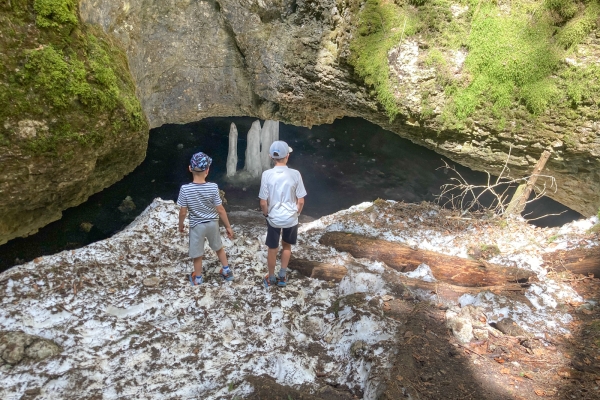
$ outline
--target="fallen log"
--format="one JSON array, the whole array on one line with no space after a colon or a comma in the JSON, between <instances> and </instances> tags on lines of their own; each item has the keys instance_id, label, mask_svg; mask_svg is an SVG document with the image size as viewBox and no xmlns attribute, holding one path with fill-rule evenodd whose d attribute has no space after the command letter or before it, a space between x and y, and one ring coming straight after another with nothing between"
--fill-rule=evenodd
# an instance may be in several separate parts
<instances>
[{"instance_id":1,"label":"fallen log","mask_svg":"<svg viewBox=\"0 0 600 400\"><path fill-rule=\"evenodd\" d=\"M476 295L482 291L490 291L494 293L511 292L515 294L521 293L527 288L518 283L510 283L497 286L475 287L469 287L453 285L442 282L427 282L417 279L408 278L395 272L388 266L382 276L384 280L390 287L392 293L399 297L404 295L407 289L411 291L420 290L424 291L444 301L449 301L456 303L459 297L466 293ZM310 278L331 281L340 282L347 273L347 267L334 264L293 258L288 265L290 269L298 271L302 275ZM366 268L359 264L354 264L360 268Z\"/></svg>"},{"instance_id":2,"label":"fallen log","mask_svg":"<svg viewBox=\"0 0 600 400\"><path fill-rule=\"evenodd\" d=\"M292 258L289 263L288 267L299 272L306 277L328 281L340 282L347 273L347 268L339 265L306 260L304 259L300 259Z\"/></svg>"},{"instance_id":3,"label":"fallen log","mask_svg":"<svg viewBox=\"0 0 600 400\"><path fill-rule=\"evenodd\" d=\"M319 239L320 243L334 248L339 251L347 252L356 258L366 258L371 260L384 262L388 266L400 272L408 272L414 270L423 263L429 266L435 278L439 281L458 286L471 287L498 286L509 283L526 282L536 274L532 272L514 267L508 267L492 264L482 260L479 261L446 255L426 250L415 250L408 246L383 240L371 238L355 234L340 232L327 232Z\"/></svg>"},{"instance_id":4,"label":"fallen log","mask_svg":"<svg viewBox=\"0 0 600 400\"><path fill-rule=\"evenodd\" d=\"M558 272L564 271L566 270L576 274L590 275L591 273L595 278L600 278L600 248L594 248L590 249L583 249L565 250L543 254L544 267L553 269Z\"/></svg>"}]
</instances>

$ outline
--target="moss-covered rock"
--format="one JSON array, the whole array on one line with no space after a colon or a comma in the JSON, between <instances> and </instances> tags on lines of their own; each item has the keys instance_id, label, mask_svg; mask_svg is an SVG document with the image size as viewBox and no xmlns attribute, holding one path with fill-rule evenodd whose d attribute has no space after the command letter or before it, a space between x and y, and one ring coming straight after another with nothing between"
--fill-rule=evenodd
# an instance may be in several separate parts
<instances>
[{"instance_id":1,"label":"moss-covered rock","mask_svg":"<svg viewBox=\"0 0 600 400\"><path fill-rule=\"evenodd\" d=\"M0 36L0 52L4 55L0 70L0 149L0 245L12 238L33 233L39 228L61 216L61 211L84 201L90 196L122 178L143 160L147 144L148 126L135 93L135 87L130 76L126 56L119 46L100 29L81 23L77 16L77 2L70 0L14 0L0 3L0 24L4 27Z\"/></svg>"}]
</instances>

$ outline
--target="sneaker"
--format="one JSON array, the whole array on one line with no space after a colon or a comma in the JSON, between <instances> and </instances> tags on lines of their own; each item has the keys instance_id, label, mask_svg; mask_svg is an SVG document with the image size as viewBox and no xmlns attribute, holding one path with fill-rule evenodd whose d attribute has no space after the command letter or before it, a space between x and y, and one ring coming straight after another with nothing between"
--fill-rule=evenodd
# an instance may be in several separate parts
<instances>
[{"instance_id":1,"label":"sneaker","mask_svg":"<svg viewBox=\"0 0 600 400\"><path fill-rule=\"evenodd\" d=\"M263 283L267 289L271 287L271 286L275 286L277 284L277 280L276 278L272 279L269 279L269 275L268 274L264 276Z\"/></svg>"},{"instance_id":2,"label":"sneaker","mask_svg":"<svg viewBox=\"0 0 600 400\"><path fill-rule=\"evenodd\" d=\"M278 276L277 283L278 286L281 287L285 287L287 284L287 273L286 275L282 277L283 276Z\"/></svg>"},{"instance_id":3,"label":"sneaker","mask_svg":"<svg viewBox=\"0 0 600 400\"><path fill-rule=\"evenodd\" d=\"M225 274L223 273L223 269L222 267L219 273L222 278L226 281L232 281L234 278L233 272L230 269L229 273Z\"/></svg>"},{"instance_id":4,"label":"sneaker","mask_svg":"<svg viewBox=\"0 0 600 400\"><path fill-rule=\"evenodd\" d=\"M204 278L200 277L200 282L197 282L196 278L196 274L195 273L191 273L188 277L192 286L196 286L201 284L203 283L203 279Z\"/></svg>"}]
</instances>

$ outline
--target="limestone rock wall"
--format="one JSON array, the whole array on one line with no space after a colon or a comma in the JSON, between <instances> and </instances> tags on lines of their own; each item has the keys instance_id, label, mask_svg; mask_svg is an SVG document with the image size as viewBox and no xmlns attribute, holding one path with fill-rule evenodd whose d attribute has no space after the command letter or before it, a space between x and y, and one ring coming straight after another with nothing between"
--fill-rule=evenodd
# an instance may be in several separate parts
<instances>
[{"instance_id":1,"label":"limestone rock wall","mask_svg":"<svg viewBox=\"0 0 600 400\"><path fill-rule=\"evenodd\" d=\"M81 204L91 195L115 183L141 163L145 156L148 138L148 125L135 92L135 86L130 76L126 56L115 41L100 29L84 24L78 19L76 2L66 1L46 2L14 0L0 3L0 26L9 27L0 34L0 51L2 58L0 71L0 244L17 237L30 235L49 223L61 218L63 210Z\"/></svg>"},{"instance_id":2,"label":"limestone rock wall","mask_svg":"<svg viewBox=\"0 0 600 400\"><path fill-rule=\"evenodd\" d=\"M357 14L363 3L359 0L175 0L147 1L80 0L80 15L84 21L99 25L124 45L142 105L152 128L167 123L185 123L213 116L252 116L308 126L330 122L344 116L358 116L369 120L474 169L498 173L511 151L510 167L513 176L527 175L544 149L553 149L553 155L547 166L547 172L555 176L559 185L558 191L548 195L585 215L595 214L600 206L600 146L597 106L569 118L560 115L543 117L532 121L521 116L517 109L513 118L500 130L494 121L475 118L462 127L447 127L436 112L445 100L443 92L435 86L431 71L424 67L420 55L427 46L407 42L390 53L390 73L397 78L397 98L401 104L401 114L391 123L372 92L354 73L348 62L350 40L356 34ZM422 113L419 97L427 90L433 103L433 117L426 120L418 118ZM583 44L585 59L598 61L597 32ZM451 54L452 73L460 73L465 54ZM573 138L568 144L565 137Z\"/></svg>"}]
</instances>

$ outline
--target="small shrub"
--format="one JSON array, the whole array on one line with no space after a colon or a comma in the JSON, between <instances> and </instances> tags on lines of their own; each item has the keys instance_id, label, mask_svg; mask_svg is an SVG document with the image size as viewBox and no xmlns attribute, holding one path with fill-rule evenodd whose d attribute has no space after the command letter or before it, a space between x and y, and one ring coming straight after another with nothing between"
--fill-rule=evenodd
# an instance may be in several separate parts
<instances>
[{"instance_id":1,"label":"small shrub","mask_svg":"<svg viewBox=\"0 0 600 400\"><path fill-rule=\"evenodd\" d=\"M554 242L559 236L560 238L560 235L556 234L551 236L547 239L547 241L549 244Z\"/></svg>"}]
</instances>

